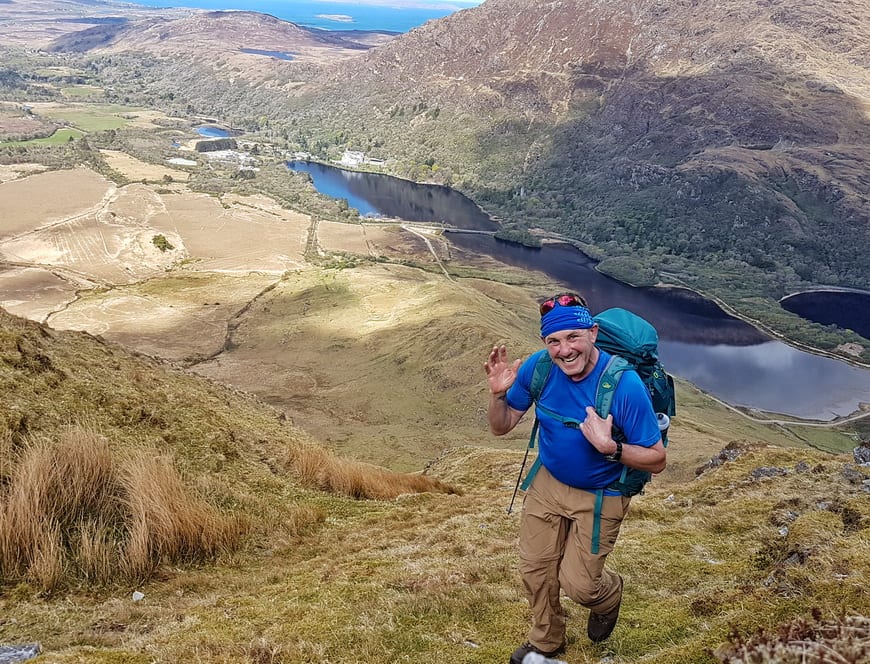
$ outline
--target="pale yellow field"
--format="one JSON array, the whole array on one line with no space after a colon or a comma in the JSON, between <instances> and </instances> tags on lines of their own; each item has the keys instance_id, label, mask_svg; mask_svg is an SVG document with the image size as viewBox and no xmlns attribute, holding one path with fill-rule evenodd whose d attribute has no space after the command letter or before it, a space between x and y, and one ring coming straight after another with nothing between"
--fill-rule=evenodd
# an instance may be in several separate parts
<instances>
[{"instance_id":1,"label":"pale yellow field","mask_svg":"<svg viewBox=\"0 0 870 664\"><path fill-rule=\"evenodd\" d=\"M50 313L61 308L67 303L75 299L78 285L84 286L86 282L78 284L68 278L63 278L46 269L25 267L0 267L0 306L11 313L43 322Z\"/></svg>"},{"instance_id":2,"label":"pale yellow field","mask_svg":"<svg viewBox=\"0 0 870 664\"><path fill-rule=\"evenodd\" d=\"M61 328L84 330L114 340L141 351L175 360L196 359L221 350L229 322L265 289L275 284L286 271L306 268L305 251L310 222L307 216L285 210L269 198L229 195L222 199L190 192L182 181L166 187L161 175L174 169L153 168L117 152L106 157L129 177L158 179L156 186L135 183L120 188L86 168L42 173L2 183L0 192L0 305L11 312ZM162 252L153 241L157 235L163 235L173 248ZM9 179L20 172L7 168Z\"/></svg>"},{"instance_id":3,"label":"pale yellow field","mask_svg":"<svg viewBox=\"0 0 870 664\"><path fill-rule=\"evenodd\" d=\"M319 246L323 249L329 251L337 251L353 253L363 255L370 255L371 251L366 239L365 227L358 224L349 224L325 221L320 221L317 225L317 235Z\"/></svg>"},{"instance_id":4,"label":"pale yellow field","mask_svg":"<svg viewBox=\"0 0 870 664\"><path fill-rule=\"evenodd\" d=\"M299 269L305 265L304 257L309 221L307 216L283 210L276 206L272 209L265 205L262 198L246 199L228 199L226 208L217 198L205 195L186 194L162 196L164 211L153 216L148 222L158 232L183 238L187 256L194 260L196 269L235 272L267 272L277 275L288 269Z\"/></svg>"},{"instance_id":5,"label":"pale yellow field","mask_svg":"<svg viewBox=\"0 0 870 664\"><path fill-rule=\"evenodd\" d=\"M181 255L177 252L161 252L153 243L154 231L149 228L139 228L99 221L95 214L87 214L64 223L56 224L29 234L24 237L0 243L0 249L7 258L17 263L51 266L63 266L76 273L105 285L131 283L151 276L166 269Z\"/></svg>"},{"instance_id":6,"label":"pale yellow field","mask_svg":"<svg viewBox=\"0 0 870 664\"><path fill-rule=\"evenodd\" d=\"M432 237L428 245L420 236L397 225L374 223L354 224L323 221L317 223L316 234L320 251L348 253L358 255L402 260L409 259L424 263L434 263L437 257L441 260L447 259L449 252L443 239Z\"/></svg>"},{"instance_id":7,"label":"pale yellow field","mask_svg":"<svg viewBox=\"0 0 870 664\"><path fill-rule=\"evenodd\" d=\"M12 164L10 165L0 164L0 183L17 179L29 175L45 171L46 167L41 164Z\"/></svg>"},{"instance_id":8,"label":"pale yellow field","mask_svg":"<svg viewBox=\"0 0 870 664\"><path fill-rule=\"evenodd\" d=\"M100 150L101 153L109 166L131 180L140 181L144 179L150 181L161 181L166 176L177 182L186 182L189 177L189 172L167 166L162 166L146 163L122 152L109 150Z\"/></svg>"},{"instance_id":9,"label":"pale yellow field","mask_svg":"<svg viewBox=\"0 0 870 664\"><path fill-rule=\"evenodd\" d=\"M262 291L274 283L274 278L267 275L236 275L179 272L129 286L87 295L60 312L51 316L48 321L52 327L87 331L141 352L176 361L211 355L222 349L229 321Z\"/></svg>"},{"instance_id":10,"label":"pale yellow field","mask_svg":"<svg viewBox=\"0 0 870 664\"><path fill-rule=\"evenodd\" d=\"M0 239L12 237L60 221L64 221L85 214L103 206L116 189L113 183L87 168L77 168L70 170L53 171L37 174L0 184Z\"/></svg>"}]
</instances>

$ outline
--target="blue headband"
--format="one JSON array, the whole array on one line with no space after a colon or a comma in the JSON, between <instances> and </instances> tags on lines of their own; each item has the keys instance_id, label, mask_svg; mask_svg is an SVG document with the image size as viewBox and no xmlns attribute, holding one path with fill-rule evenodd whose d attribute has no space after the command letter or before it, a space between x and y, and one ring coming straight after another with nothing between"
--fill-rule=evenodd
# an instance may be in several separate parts
<instances>
[{"instance_id":1,"label":"blue headband","mask_svg":"<svg viewBox=\"0 0 870 664\"><path fill-rule=\"evenodd\" d=\"M545 338L551 334L564 330L577 329L590 329L595 325L590 312L586 307L580 306L565 306L557 305L550 311L545 314L541 319L541 337Z\"/></svg>"}]
</instances>

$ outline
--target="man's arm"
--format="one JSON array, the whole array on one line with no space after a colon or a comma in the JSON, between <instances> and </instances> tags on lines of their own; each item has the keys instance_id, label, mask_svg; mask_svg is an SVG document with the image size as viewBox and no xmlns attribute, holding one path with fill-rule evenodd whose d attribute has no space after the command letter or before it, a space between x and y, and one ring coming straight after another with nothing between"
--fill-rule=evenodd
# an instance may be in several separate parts
<instances>
[{"instance_id":1,"label":"man's arm","mask_svg":"<svg viewBox=\"0 0 870 664\"><path fill-rule=\"evenodd\" d=\"M656 444L651 447L645 447L638 445L624 444L620 461L624 465L640 470L649 472L655 474L662 472L666 466L666 450L661 439Z\"/></svg>"},{"instance_id":2,"label":"man's arm","mask_svg":"<svg viewBox=\"0 0 870 664\"><path fill-rule=\"evenodd\" d=\"M492 394L490 398L488 412L488 421L491 432L496 435L502 435L508 433L517 425L524 414L524 411L518 411L510 407L506 402L504 394L498 395Z\"/></svg>"},{"instance_id":3,"label":"man's arm","mask_svg":"<svg viewBox=\"0 0 870 664\"><path fill-rule=\"evenodd\" d=\"M494 346L487 360L484 365L491 394L488 409L488 421L491 432L496 435L506 434L516 426L525 412L512 409L506 402L507 391L516 379L517 373L521 363L520 358L512 362L508 362L506 347L502 346Z\"/></svg>"},{"instance_id":4,"label":"man's arm","mask_svg":"<svg viewBox=\"0 0 870 664\"><path fill-rule=\"evenodd\" d=\"M660 438L652 447L645 447L628 443L623 444L620 463L635 469L656 473L662 472L666 466L666 450ZM580 430L589 442L600 452L606 455L613 454L617 449L617 444L612 437L613 416L610 414L603 420L591 406L586 408L587 417L580 425Z\"/></svg>"}]
</instances>

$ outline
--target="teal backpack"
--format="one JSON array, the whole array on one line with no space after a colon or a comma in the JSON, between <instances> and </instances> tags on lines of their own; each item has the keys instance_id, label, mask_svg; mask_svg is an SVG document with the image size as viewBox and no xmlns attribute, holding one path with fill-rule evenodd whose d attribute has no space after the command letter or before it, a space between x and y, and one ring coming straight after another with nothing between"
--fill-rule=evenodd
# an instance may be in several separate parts
<instances>
[{"instance_id":1,"label":"teal backpack","mask_svg":"<svg viewBox=\"0 0 870 664\"><path fill-rule=\"evenodd\" d=\"M667 433L670 420L676 413L674 379L666 373L658 358L658 335L653 325L641 317L625 309L613 308L604 311L592 318L599 326L596 346L612 355L599 380L597 387L595 409L601 418L608 416L617 386L625 370L635 370L649 391L658 420L663 444L668 445ZM536 404L536 413L540 411L572 428L578 428L582 421L543 408L537 403L552 368L552 361L546 350L537 352L530 392ZM627 496L640 494L652 475L648 472L624 466L619 479L606 488ZM596 491L596 502L592 538L592 553L597 555L599 547L600 515L605 489ZM526 491L540 466L540 458L538 456L520 487ZM527 451L533 448L537 437L539 424L537 416L534 421ZM613 438L625 442L624 433L614 425ZM585 412L578 415L585 419Z\"/></svg>"}]
</instances>

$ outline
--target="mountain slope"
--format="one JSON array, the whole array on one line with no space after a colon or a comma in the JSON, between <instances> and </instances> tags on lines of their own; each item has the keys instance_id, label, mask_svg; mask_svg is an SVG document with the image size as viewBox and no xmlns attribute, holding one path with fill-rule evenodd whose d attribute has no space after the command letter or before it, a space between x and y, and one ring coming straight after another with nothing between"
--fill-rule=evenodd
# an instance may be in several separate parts
<instances>
[{"instance_id":1,"label":"mountain slope","mask_svg":"<svg viewBox=\"0 0 870 664\"><path fill-rule=\"evenodd\" d=\"M240 460L225 449L220 463L208 446L192 445L182 465L208 495L230 497L259 510L270 526L232 559L199 569L177 566L140 585L72 588L60 594L41 596L26 584L0 586L0 643L40 642L48 662L182 661L219 662L331 662L353 664L404 661L414 664L483 663L501 660L522 640L528 619L516 567L517 514L505 513L523 451L452 448L431 462L428 473L460 489L461 494L422 493L389 500L354 500L290 488L256 457L256 450L280 445L280 424L242 395L168 370L82 336L47 331L22 335L22 323L2 317L3 339L23 338L16 352L3 345L4 370L36 371L46 383L73 379L84 386L78 406L89 405L101 422L115 410L98 380L105 371L116 373L112 391L123 397L133 388L156 403L183 400L184 417L199 424L207 438L225 414L235 427ZM673 482L659 476L635 502L610 563L628 581L620 624L606 646L593 646L584 635L585 611L566 601L569 623L567 661L593 663L605 656L661 664L715 661L710 653L733 635L745 637L814 612L826 620L868 614L866 541L870 520L865 489L867 471L851 456L744 443L734 444L713 459L695 481ZM33 408L32 423L46 423L37 389L25 400L16 395L14 413ZM134 421L115 427L118 437L136 438L144 428ZM83 369L74 377L57 373L78 364ZM256 439L271 428L274 440Z\"/></svg>"},{"instance_id":2,"label":"mountain slope","mask_svg":"<svg viewBox=\"0 0 870 664\"><path fill-rule=\"evenodd\" d=\"M95 47L92 54L130 54L142 49L153 57L142 68L127 60L98 58L94 70L118 82L135 66L135 85L117 87L115 95L154 103L173 111L221 116L235 126L259 130L271 140L327 158L349 147L385 159L389 171L416 179L444 182L463 190L509 227L538 228L571 236L595 257L615 258L648 281L664 277L719 295L739 310L776 327L781 296L814 285L870 287L870 256L860 249L870 243L870 181L862 165L869 157L867 111L870 99L868 67L870 2L842 3L782 1L765 5L739 0L656 1L600 3L588 0L536 3L526 0L489 0L363 51L340 36L332 45L272 17L242 12L205 12L173 20L94 28L122 30L124 37ZM242 48L296 52L293 62L242 52ZM58 41L58 48L74 48L75 35Z\"/></svg>"},{"instance_id":3,"label":"mountain slope","mask_svg":"<svg viewBox=\"0 0 870 664\"><path fill-rule=\"evenodd\" d=\"M867 111L870 106L869 38L863 27L870 22L870 3L778 2L571 2L535 3L522 0L493 0L425 26L334 68L327 80L299 89L294 118L317 137L344 133L354 145L370 146L375 156L395 157L392 168L411 177L453 182L508 225L542 228L575 237L595 255L623 256L658 273L673 273L703 290L713 291L741 310L770 317L780 296L811 284L870 287L870 257L861 248L870 244L870 180L861 165L870 157Z\"/></svg>"},{"instance_id":4,"label":"mountain slope","mask_svg":"<svg viewBox=\"0 0 870 664\"><path fill-rule=\"evenodd\" d=\"M60 331L12 316L0 309L0 383L5 399L0 425L0 487L6 488L19 453L40 442L58 440L70 426L93 431L109 441L112 451L125 455L142 453L170 458L175 468L199 490L218 504L232 507L254 522L256 531L293 508L293 500L309 488L328 489L343 495L388 497L420 490L451 490L436 481L415 474L407 476L366 465L344 462L316 444L308 434L286 422L286 417L248 393L189 374L164 361L134 353L84 333ZM341 485L342 475L358 474L362 480ZM305 462L318 464L315 473L304 467ZM365 481L366 474L376 479L377 486Z\"/></svg>"},{"instance_id":5,"label":"mountain slope","mask_svg":"<svg viewBox=\"0 0 870 664\"><path fill-rule=\"evenodd\" d=\"M489 0L482 5L428 24L368 54L340 72L341 80L365 80L372 84L397 87L464 88L463 95L474 94L477 87L488 86L497 92L500 81L519 86L523 80L550 79L553 84L538 91L554 111L562 110L592 87L601 90L622 80L644 76L684 78L717 72L725 76L729 69L760 69L779 62L793 74L817 80L865 102L870 101L870 83L865 75L869 44L865 32L868 7L864 2L834 4L820 2L755 4L738 0L721 3L697 1L594 2L584 1L537 3L526 0ZM523 109L524 98L504 95L500 101Z\"/></svg>"}]
</instances>

